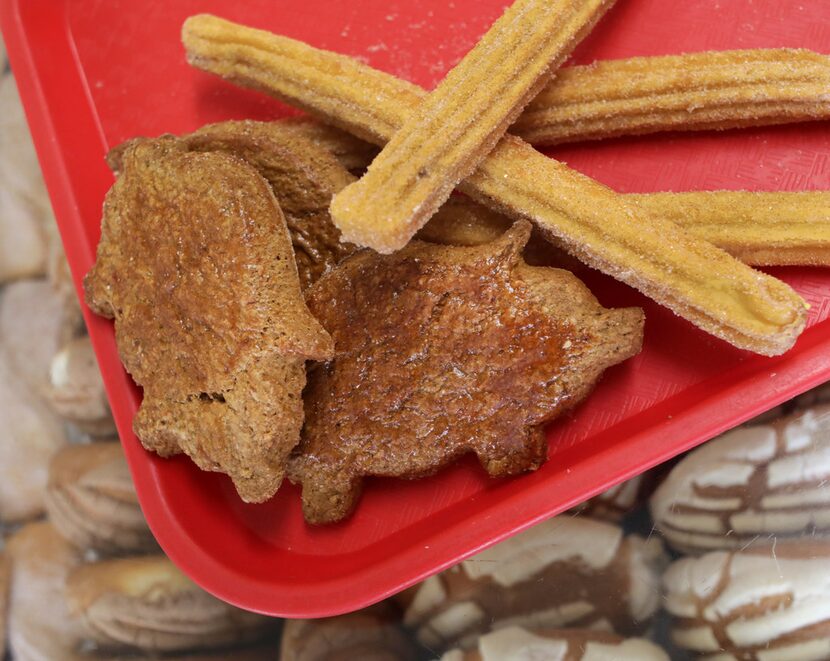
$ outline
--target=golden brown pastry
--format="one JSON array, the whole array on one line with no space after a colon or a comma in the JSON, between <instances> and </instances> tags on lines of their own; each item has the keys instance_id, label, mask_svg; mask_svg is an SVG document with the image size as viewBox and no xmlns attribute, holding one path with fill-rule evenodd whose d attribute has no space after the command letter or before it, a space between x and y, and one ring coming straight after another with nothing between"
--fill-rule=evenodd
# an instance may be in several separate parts
<instances>
[{"instance_id":1,"label":"golden brown pastry","mask_svg":"<svg viewBox=\"0 0 830 661\"><path fill-rule=\"evenodd\" d=\"M272 632L278 621L235 608L206 593L181 573L166 557L160 555L110 560L84 565L73 570L66 580L66 597L71 614L82 622L85 638L106 650L133 648L151 651L178 651L219 647L262 638Z\"/></svg>"},{"instance_id":2,"label":"golden brown pastry","mask_svg":"<svg viewBox=\"0 0 830 661\"><path fill-rule=\"evenodd\" d=\"M347 240L386 253L402 248L448 198L457 184L471 173L493 148L527 103L534 98L550 76L613 4L613 0L515 0L479 41L447 75L442 82L411 111L360 180L335 196L331 205L332 218Z\"/></svg>"},{"instance_id":3,"label":"golden brown pastry","mask_svg":"<svg viewBox=\"0 0 830 661\"><path fill-rule=\"evenodd\" d=\"M823 191L781 192L713 191L709 192L630 194L624 196L627 202L648 212L668 219L684 230L723 249L746 264L762 266L789 265L830 265L830 193ZM510 219L464 197L456 196L445 204L419 233L419 238L436 242L463 245L477 245L494 239L510 226ZM561 250L539 238L533 242L534 254L561 260Z\"/></svg>"},{"instance_id":4,"label":"golden brown pastry","mask_svg":"<svg viewBox=\"0 0 830 661\"><path fill-rule=\"evenodd\" d=\"M157 550L157 545L142 514L120 442L99 442L97 443L68 446L56 454L51 461L45 499L47 512L50 520L57 530L80 549L92 549L102 553L135 553Z\"/></svg>"},{"instance_id":5,"label":"golden brown pastry","mask_svg":"<svg viewBox=\"0 0 830 661\"><path fill-rule=\"evenodd\" d=\"M589 393L604 369L637 353L641 347L643 318L640 309L605 310L571 272L525 265L520 255L530 233L530 223L518 223L497 241L477 247L449 247L417 242L386 258L368 250L355 254L325 276L307 293L309 307L336 342L334 359L311 370L305 395L306 421L302 440L291 466L291 480L303 484L304 517L315 524L340 520L351 511L359 495L363 476L373 475L415 478L430 475L462 455L473 451L491 476L512 475L538 467L546 459L547 445L542 425L582 400Z\"/></svg>"},{"instance_id":6,"label":"golden brown pastry","mask_svg":"<svg viewBox=\"0 0 830 661\"><path fill-rule=\"evenodd\" d=\"M510 128L511 132L533 145L550 145L618 136L654 133L661 131L716 130L827 119L830 115L826 92L830 82L830 57L804 49L777 48L718 51L600 61L587 65L561 68ZM370 146L332 127L322 127L308 122L307 133L316 135L354 170L364 169L376 154Z\"/></svg>"},{"instance_id":7,"label":"golden brown pastry","mask_svg":"<svg viewBox=\"0 0 830 661\"><path fill-rule=\"evenodd\" d=\"M516 219L532 219L543 233L585 263L632 286L704 330L737 346L766 355L776 355L788 350L805 326L807 307L805 301L783 282L755 271L661 217L642 212L608 188L539 153L519 139L507 134L459 189L476 200ZM183 26L183 40L191 64L243 85L262 90L324 118L362 138L382 144L389 140L426 95L423 89L374 70L350 58L312 48L306 44L206 15L190 17Z\"/></svg>"},{"instance_id":8,"label":"golden brown pastry","mask_svg":"<svg viewBox=\"0 0 830 661\"><path fill-rule=\"evenodd\" d=\"M12 658L21 661L78 661L86 657L79 652L83 633L79 623L69 615L64 594L66 577L70 570L80 564L82 552L70 544L48 522L30 523L17 531L10 539L6 550L12 562L12 576L8 620L8 640Z\"/></svg>"},{"instance_id":9,"label":"golden brown pastry","mask_svg":"<svg viewBox=\"0 0 830 661\"><path fill-rule=\"evenodd\" d=\"M399 613L387 603L381 603L374 606L341 616L312 620L294 619L286 620L283 628L280 655L280 661L404 661L415 661L418 657L415 644L407 638L401 626Z\"/></svg>"},{"instance_id":10,"label":"golden brown pastry","mask_svg":"<svg viewBox=\"0 0 830 661\"><path fill-rule=\"evenodd\" d=\"M287 227L269 185L254 168L237 157L217 152L193 153L173 137L136 142L125 150L123 171L107 195L97 261L85 279L86 299L95 312L114 319L120 357L136 382L144 388L144 399L133 425L144 446L165 456L184 451L203 469L228 473L243 500L257 503L271 497L281 483L288 454L297 443L303 420L301 393L305 383L305 360L331 356L331 339L305 307Z\"/></svg>"},{"instance_id":11,"label":"golden brown pastry","mask_svg":"<svg viewBox=\"0 0 830 661\"><path fill-rule=\"evenodd\" d=\"M746 264L762 266L787 265L830 266L830 193L824 191L782 192L715 191L711 192L659 193L641 195L627 195L626 200L650 213L669 219L683 229L718 246Z\"/></svg>"},{"instance_id":12,"label":"golden brown pastry","mask_svg":"<svg viewBox=\"0 0 830 661\"><path fill-rule=\"evenodd\" d=\"M699 238L719 247L746 264L756 266L799 265L830 265L830 193L825 191L781 192L718 191L676 192L624 195L626 202L647 212L667 219ZM511 219L464 196L453 195L417 234L419 239L454 245L476 245L495 239L511 225ZM307 128L310 135L318 132L323 136L318 142L332 151L345 168L357 171L369 161L371 145L331 126L307 119L293 123ZM568 259L567 268L577 268L578 263L550 241L545 241L537 229L530 243L533 256L525 255L532 263L558 265Z\"/></svg>"}]
</instances>

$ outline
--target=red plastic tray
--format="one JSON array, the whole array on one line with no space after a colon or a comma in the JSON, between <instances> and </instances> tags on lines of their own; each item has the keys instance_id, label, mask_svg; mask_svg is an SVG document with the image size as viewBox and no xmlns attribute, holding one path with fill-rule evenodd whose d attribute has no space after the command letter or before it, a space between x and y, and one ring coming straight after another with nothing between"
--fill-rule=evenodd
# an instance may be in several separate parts
<instances>
[{"instance_id":1,"label":"red plastic tray","mask_svg":"<svg viewBox=\"0 0 830 661\"><path fill-rule=\"evenodd\" d=\"M87 320L144 512L162 547L181 568L213 594L240 606L270 614L297 617L325 616L356 609L387 596L616 483L665 460L830 377L830 270L789 268L771 271L796 287L812 304L810 327L788 355L770 360L740 352L698 331L626 287L594 273L586 280L605 305L642 305L647 313L646 344L641 356L609 371L589 401L550 428L550 460L538 473L511 480L489 481L473 461L463 462L433 478L417 482L371 481L354 518L337 526L311 529L302 522L298 491L287 483L269 504L242 505L224 476L199 472L187 459L162 460L142 450L130 427L141 396L118 362L111 323L87 313ZM431 87L469 48L507 4L504 0L371 0L335 3L328 0L178 0L174 2L139 2L123 0L0 0L2 27L76 283L91 266L98 239L101 203L113 179L102 159L108 148L131 136L190 131L207 122L231 118L274 118L291 111L277 102L188 68L179 41L180 23L190 14L207 11L359 57L375 66ZM826 123L715 134L673 135L621 140L556 149L555 156L621 191L716 189L830 189L830 133ZM797 0L621 0L574 56L576 61L713 49L790 46L830 52L830 6Z\"/></svg>"}]
</instances>

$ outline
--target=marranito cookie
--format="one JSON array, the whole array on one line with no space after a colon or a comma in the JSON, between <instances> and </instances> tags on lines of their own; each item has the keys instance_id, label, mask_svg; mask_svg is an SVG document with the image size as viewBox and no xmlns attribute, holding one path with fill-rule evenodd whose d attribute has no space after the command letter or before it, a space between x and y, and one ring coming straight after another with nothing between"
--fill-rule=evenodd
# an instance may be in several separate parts
<instances>
[{"instance_id":1,"label":"marranito cookie","mask_svg":"<svg viewBox=\"0 0 830 661\"><path fill-rule=\"evenodd\" d=\"M144 399L132 425L145 447L166 456L185 451L201 469L228 473L243 501L261 502L271 497L280 485L289 453L299 440L303 419L301 394L306 382L305 361L329 358L333 349L331 339L305 306L287 226L269 185L249 163L224 152L191 152L176 137L136 141L124 151L123 170L106 197L96 262L84 281L87 302L96 313L115 319L115 334L122 363L144 391Z\"/></svg>"},{"instance_id":2,"label":"marranito cookie","mask_svg":"<svg viewBox=\"0 0 830 661\"><path fill-rule=\"evenodd\" d=\"M754 542L784 536L816 535L830 533L830 490L826 485L830 477L830 403L792 414L770 423L739 428L726 433L692 452L677 464L652 497L651 508L656 526L674 548L684 552L695 553L716 549L744 548Z\"/></svg>"},{"instance_id":3,"label":"marranito cookie","mask_svg":"<svg viewBox=\"0 0 830 661\"><path fill-rule=\"evenodd\" d=\"M659 606L659 575L666 561L661 542L656 537L647 541L637 536L625 537L618 526L583 518L564 515L549 520L479 554L450 570L430 578L398 598L406 608L404 622L414 629L420 642L435 651L454 646L469 647L486 631L515 625L532 628L580 627L628 634L642 631Z\"/></svg>"},{"instance_id":4,"label":"marranito cookie","mask_svg":"<svg viewBox=\"0 0 830 661\"><path fill-rule=\"evenodd\" d=\"M348 661L354 659L362 661L413 661L418 658L414 643L409 640L399 623L399 615L390 603L383 603L343 616L311 620L293 619L284 621L280 654L281 661Z\"/></svg>"},{"instance_id":5,"label":"marranito cookie","mask_svg":"<svg viewBox=\"0 0 830 661\"><path fill-rule=\"evenodd\" d=\"M712 661L778 661L782 660L819 661L830 657L830 540L806 539L778 541L736 552L712 552L697 558L687 557L673 563L664 575L665 607L675 618L671 636L678 646L703 654Z\"/></svg>"},{"instance_id":6,"label":"marranito cookie","mask_svg":"<svg viewBox=\"0 0 830 661\"><path fill-rule=\"evenodd\" d=\"M512 626L481 636L473 649L466 651L452 650L441 656L441 661L532 661L536 660L559 661L669 661L668 655L659 647L650 641L640 638L627 639L608 632L574 629L528 630L520 627Z\"/></svg>"},{"instance_id":7,"label":"marranito cookie","mask_svg":"<svg viewBox=\"0 0 830 661\"><path fill-rule=\"evenodd\" d=\"M543 424L585 399L605 369L640 352L642 337L643 312L636 308L605 310L575 275L563 270L527 266L520 255L530 235L530 223L520 222L496 241L476 247L452 247L416 242L387 257L367 250L351 256L317 282L306 295L309 308L331 334L335 344L335 358L311 368L304 396L306 416L302 439L290 462L289 479L303 485L303 513L310 523L328 523L342 519L354 509L365 476L416 478L430 475L467 453L475 453L484 469L494 478L536 469L548 456Z\"/></svg>"},{"instance_id":8,"label":"marranito cookie","mask_svg":"<svg viewBox=\"0 0 830 661\"><path fill-rule=\"evenodd\" d=\"M357 249L355 245L341 242L340 233L331 220L328 208L333 196L353 181L353 177L317 137L327 134L326 127L318 123L281 121L261 122L246 120L222 122L204 126L195 132L178 138L182 149L195 152L221 152L241 158L255 168L269 184L285 218L294 250L294 255L302 288L306 288L343 258ZM119 174L123 169L124 154L131 146L148 139L138 138L121 144L108 152L107 161L114 173Z\"/></svg>"}]
</instances>

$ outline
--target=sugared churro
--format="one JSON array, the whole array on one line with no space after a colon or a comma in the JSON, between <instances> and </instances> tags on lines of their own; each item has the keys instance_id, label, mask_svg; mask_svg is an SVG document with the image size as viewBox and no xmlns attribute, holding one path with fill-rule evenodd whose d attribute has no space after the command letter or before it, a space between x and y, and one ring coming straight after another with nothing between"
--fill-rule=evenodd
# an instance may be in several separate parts
<instances>
[{"instance_id":1,"label":"sugared churro","mask_svg":"<svg viewBox=\"0 0 830 661\"><path fill-rule=\"evenodd\" d=\"M803 49L750 49L604 61L585 66L566 67L534 98L509 130L533 145L550 145L617 136L653 133L661 131L717 130L799 122L830 118L830 56ZM376 153L358 140L323 125L302 121L302 129L319 138L340 157L348 160L348 170L364 168Z\"/></svg>"},{"instance_id":2,"label":"sugared churro","mask_svg":"<svg viewBox=\"0 0 830 661\"><path fill-rule=\"evenodd\" d=\"M726 129L830 118L830 57L807 50L785 49L767 49L699 53L657 57L640 57L566 68L535 98L511 128L511 132L534 144L550 145L564 142L672 130Z\"/></svg>"},{"instance_id":3,"label":"sugared churro","mask_svg":"<svg viewBox=\"0 0 830 661\"><path fill-rule=\"evenodd\" d=\"M718 191L713 192L661 193L643 195L625 195L626 200L652 214L667 218L689 232L716 245L747 264L761 266L790 265L830 265L830 192L768 192Z\"/></svg>"},{"instance_id":4,"label":"sugared churro","mask_svg":"<svg viewBox=\"0 0 830 661\"><path fill-rule=\"evenodd\" d=\"M624 195L626 202L650 213L670 220L690 233L721 248L746 264L760 266L798 265L817 266L830 266L830 192L770 192L716 191L706 192L636 194ZM417 235L423 240L456 245L476 245L494 240L510 226L511 220L467 198L457 197L447 202Z\"/></svg>"},{"instance_id":5,"label":"sugared churro","mask_svg":"<svg viewBox=\"0 0 830 661\"><path fill-rule=\"evenodd\" d=\"M458 183L469 175L491 150L528 102L536 96L548 79L551 71L557 68L612 4L614 0L516 0L472 49L429 95L413 110L372 163L363 177L336 195L330 206L331 216L345 240L386 253L402 248L448 198Z\"/></svg>"},{"instance_id":6,"label":"sugared churro","mask_svg":"<svg viewBox=\"0 0 830 661\"><path fill-rule=\"evenodd\" d=\"M785 352L794 342L806 323L806 303L787 285L767 275L753 271L725 253L683 231L667 219L645 213L608 188L543 155L519 139L507 134L460 189L479 201L512 217L532 219L545 235L556 237L568 251L588 264L636 288L703 329L739 347L770 356ZM204 15L189 18L183 26L183 39L190 63L202 69L268 93L324 117L361 137L383 144L404 122L426 92L344 56L322 51L297 41Z\"/></svg>"}]
</instances>

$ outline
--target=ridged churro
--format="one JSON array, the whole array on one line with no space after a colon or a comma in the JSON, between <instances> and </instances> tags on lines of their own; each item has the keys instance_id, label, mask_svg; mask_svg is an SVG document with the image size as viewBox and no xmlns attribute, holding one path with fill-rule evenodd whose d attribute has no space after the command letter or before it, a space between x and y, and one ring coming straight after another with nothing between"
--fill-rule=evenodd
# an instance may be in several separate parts
<instances>
[{"instance_id":1,"label":"ridged churro","mask_svg":"<svg viewBox=\"0 0 830 661\"><path fill-rule=\"evenodd\" d=\"M574 141L673 130L726 129L830 118L830 57L801 49L759 49L700 53L655 57L640 57L566 68L535 98L511 128L511 132L534 144L549 145Z\"/></svg>"},{"instance_id":2,"label":"ridged churro","mask_svg":"<svg viewBox=\"0 0 830 661\"><path fill-rule=\"evenodd\" d=\"M526 105L537 95L548 79L615 0L516 0L472 49L429 95L413 110L371 164L363 177L336 195L330 207L331 216L347 241L385 253L401 249L448 198L458 183L469 175L491 150Z\"/></svg>"},{"instance_id":3,"label":"ridged churro","mask_svg":"<svg viewBox=\"0 0 830 661\"><path fill-rule=\"evenodd\" d=\"M629 194L624 196L627 203L670 220L690 233L724 250L746 264L758 266L802 265L811 266L830 266L830 192L772 192L714 191L708 192ZM447 202L418 234L422 240L457 245L476 245L494 240L510 226L511 220L467 198L457 197Z\"/></svg>"},{"instance_id":4,"label":"ridged churro","mask_svg":"<svg viewBox=\"0 0 830 661\"><path fill-rule=\"evenodd\" d=\"M663 131L719 130L830 119L830 56L803 49L780 48L706 52L665 56L631 58L563 68L530 103L509 130L533 145L550 145L610 137L653 133ZM306 121L296 123L312 137L317 137L341 158L347 158L347 169L354 170L366 167L376 152L364 143L325 125Z\"/></svg>"},{"instance_id":5,"label":"ridged churro","mask_svg":"<svg viewBox=\"0 0 830 661\"><path fill-rule=\"evenodd\" d=\"M725 250L746 264L761 266L790 265L830 265L830 192L769 192L718 191L712 192L664 193L625 196L626 200L652 214L666 218L691 233Z\"/></svg>"},{"instance_id":6,"label":"ridged churro","mask_svg":"<svg viewBox=\"0 0 830 661\"><path fill-rule=\"evenodd\" d=\"M546 236L555 236L569 252L588 264L636 288L694 324L736 346L767 355L777 355L790 348L805 325L807 305L789 286L767 275L753 271L724 252L678 228L671 221L642 211L608 188L543 155L516 137L506 135L460 188L476 200L516 218L531 218ZM425 94L424 90L348 58L292 40L202 14L188 19L183 26L183 39L190 64L246 86L259 89L325 118L363 138L382 144L401 126Z\"/></svg>"}]
</instances>

